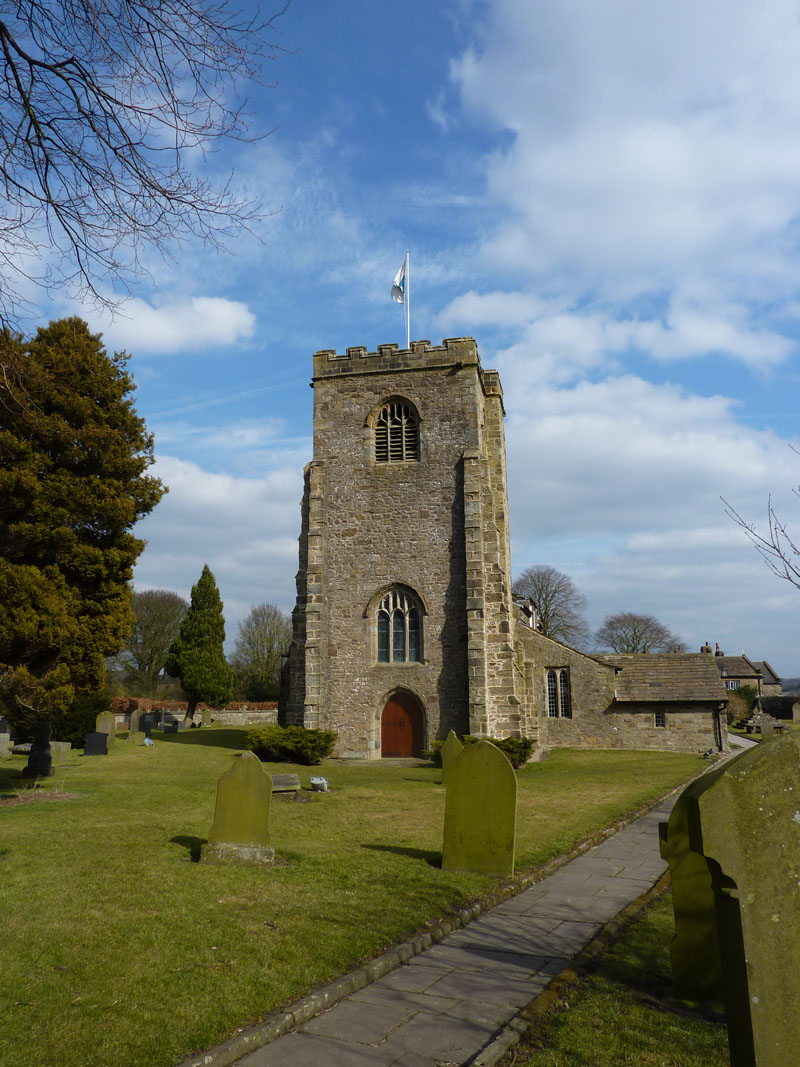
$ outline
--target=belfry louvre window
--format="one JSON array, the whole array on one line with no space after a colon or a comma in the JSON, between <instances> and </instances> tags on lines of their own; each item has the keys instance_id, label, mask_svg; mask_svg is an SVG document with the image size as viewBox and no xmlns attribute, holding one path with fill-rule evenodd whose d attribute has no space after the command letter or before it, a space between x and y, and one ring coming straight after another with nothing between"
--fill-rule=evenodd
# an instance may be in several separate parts
<instances>
[{"instance_id":1,"label":"belfry louvre window","mask_svg":"<svg viewBox=\"0 0 800 1067\"><path fill-rule=\"evenodd\" d=\"M419 606L411 595L401 590L389 590L379 603L377 615L377 654L378 662L386 663L421 662L422 656L421 612Z\"/></svg>"},{"instance_id":2,"label":"belfry louvre window","mask_svg":"<svg viewBox=\"0 0 800 1067\"><path fill-rule=\"evenodd\" d=\"M567 669L549 669L546 673L546 688L547 710L548 717L556 718L560 717L572 718L572 712L569 679L569 673Z\"/></svg>"},{"instance_id":3,"label":"belfry louvre window","mask_svg":"<svg viewBox=\"0 0 800 1067\"><path fill-rule=\"evenodd\" d=\"M375 458L378 463L393 463L419 459L419 427L416 415L410 406L400 401L391 401L384 405L378 415L375 426Z\"/></svg>"}]
</instances>

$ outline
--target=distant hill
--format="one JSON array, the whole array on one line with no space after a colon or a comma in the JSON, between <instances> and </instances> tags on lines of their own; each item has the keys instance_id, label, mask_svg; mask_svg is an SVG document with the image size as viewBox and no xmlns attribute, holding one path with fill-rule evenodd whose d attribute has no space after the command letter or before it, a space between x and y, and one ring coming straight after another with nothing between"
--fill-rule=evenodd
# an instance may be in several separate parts
<instances>
[{"instance_id":1,"label":"distant hill","mask_svg":"<svg viewBox=\"0 0 800 1067\"><path fill-rule=\"evenodd\" d=\"M785 693L800 693L800 677L796 677L792 678L781 678L782 691Z\"/></svg>"}]
</instances>

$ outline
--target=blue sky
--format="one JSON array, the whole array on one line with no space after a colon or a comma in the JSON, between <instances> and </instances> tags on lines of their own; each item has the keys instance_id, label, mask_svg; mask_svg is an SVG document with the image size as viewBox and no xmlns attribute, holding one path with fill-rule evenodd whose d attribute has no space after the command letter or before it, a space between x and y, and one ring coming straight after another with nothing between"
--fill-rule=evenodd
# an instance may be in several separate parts
<instances>
[{"instance_id":1,"label":"blue sky","mask_svg":"<svg viewBox=\"0 0 800 1067\"><path fill-rule=\"evenodd\" d=\"M800 312L800 20L795 5L777 0L752 4L571 0L383 4L294 0L277 25L283 47L265 73L273 87L252 90L256 129L273 134L256 144L233 147L211 165L234 170L238 189L259 194L269 215L225 255L185 245L172 263L156 260L116 321L67 300L42 307L43 316L80 312L114 349L127 348L138 387L137 404L156 436L157 468L171 492L139 529L149 542L136 570L136 588L169 588L186 595L208 561L225 600L229 637L254 602L293 606L303 464L311 458L311 354L318 349L404 341L403 311L388 298L392 279L407 249L412 253L412 338L475 335L484 366L498 368L505 389L513 571L544 562L567 572L588 599L591 624L620 609L654 614L696 649L705 639L770 662L783 675L800 675L797 626L800 591L772 576L723 509L722 495L749 519L762 524L768 497L800 534L798 433L798 316Z\"/></svg>"}]
</instances>

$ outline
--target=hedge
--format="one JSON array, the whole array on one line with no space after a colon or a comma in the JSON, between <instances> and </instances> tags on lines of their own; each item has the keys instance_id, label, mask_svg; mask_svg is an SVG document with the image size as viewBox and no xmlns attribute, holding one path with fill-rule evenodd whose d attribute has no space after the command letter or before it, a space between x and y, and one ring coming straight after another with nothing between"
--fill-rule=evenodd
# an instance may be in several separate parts
<instances>
[{"instance_id":1,"label":"hedge","mask_svg":"<svg viewBox=\"0 0 800 1067\"><path fill-rule=\"evenodd\" d=\"M281 727L275 724L250 728L246 733L246 744L248 749L256 754L262 762L289 762L315 766L332 753L338 734L334 731L306 729L300 726Z\"/></svg>"},{"instance_id":2,"label":"hedge","mask_svg":"<svg viewBox=\"0 0 800 1067\"><path fill-rule=\"evenodd\" d=\"M461 740L464 745L475 743L481 740L488 741L504 752L515 769L525 764L529 759L534 747L534 741L528 738L511 736L501 739L489 737L483 738L471 735L465 735ZM429 751L423 753L424 757L429 759L438 767L442 766L441 749L444 742L440 740L436 740Z\"/></svg>"}]
</instances>

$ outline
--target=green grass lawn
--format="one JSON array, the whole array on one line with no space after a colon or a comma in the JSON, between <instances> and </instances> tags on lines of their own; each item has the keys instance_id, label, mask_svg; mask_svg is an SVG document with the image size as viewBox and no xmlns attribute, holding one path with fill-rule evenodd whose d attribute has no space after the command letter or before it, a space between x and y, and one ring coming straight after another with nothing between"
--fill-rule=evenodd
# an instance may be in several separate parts
<instances>
[{"instance_id":1,"label":"green grass lawn","mask_svg":"<svg viewBox=\"0 0 800 1067\"><path fill-rule=\"evenodd\" d=\"M574 992L567 1005L537 1021L531 1033L500 1064L504 1067L567 1067L729 1067L727 1028L717 1015L685 1009L671 999L671 983L668 945L674 933L671 894L665 894L641 919L633 924L591 975Z\"/></svg>"},{"instance_id":2,"label":"green grass lawn","mask_svg":"<svg viewBox=\"0 0 800 1067\"><path fill-rule=\"evenodd\" d=\"M349 764L328 760L320 769L272 765L274 771L297 771L306 786L311 773L327 776L332 792L306 795L308 802L272 801L271 831L279 862L267 869L208 866L191 861L212 825L217 779L242 745L244 729L215 727L158 740L152 749L117 744L106 757L70 756L46 785L72 797L0 806L0 909L4 918L0 973L0 1062L36 1067L167 1067L353 966L488 889L491 878L439 870L444 803L439 771L427 764ZM702 769L699 757L669 753L559 751L519 772L517 871L544 862ZM0 796L14 796L24 757L0 762Z\"/></svg>"}]
</instances>

